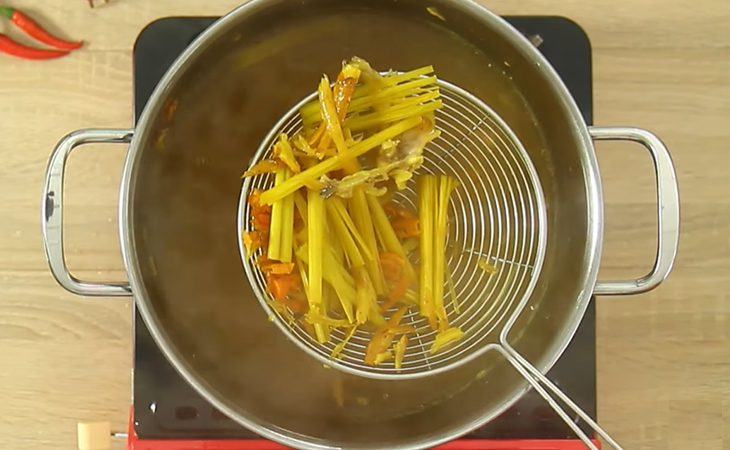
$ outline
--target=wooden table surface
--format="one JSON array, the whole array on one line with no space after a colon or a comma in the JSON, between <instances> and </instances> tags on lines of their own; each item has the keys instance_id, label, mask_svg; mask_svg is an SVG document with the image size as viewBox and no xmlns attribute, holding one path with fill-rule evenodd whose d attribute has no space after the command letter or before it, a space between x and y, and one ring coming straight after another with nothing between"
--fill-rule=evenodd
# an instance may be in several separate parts
<instances>
[{"instance_id":1,"label":"wooden table surface","mask_svg":"<svg viewBox=\"0 0 730 450\"><path fill-rule=\"evenodd\" d=\"M673 274L658 290L637 297L598 298L598 394L600 423L629 449L730 449L730 160L730 0L705 0L701 2L633 0L601 1L484 1L499 14L553 14L571 17L585 28L594 46L595 124L641 126L659 133L672 152L678 174L682 204L682 244ZM65 36L88 39L88 46L73 56L53 62L31 62L0 56L0 204L4 210L0 227L0 447L11 449L76 449L75 430L78 420L109 420L117 431L125 429L130 398L131 340L131 306L129 300L77 298L61 289L49 275L41 242L39 220L42 179L49 153L62 134L81 127L130 127L132 114L131 48L138 32L154 18L173 15L221 15L237 5L238 0L116 0L91 11L83 0L9 0ZM124 277L116 233L116 199L124 147L92 147L72 156L68 172L65 226L69 265L78 276L94 279L120 279ZM606 195L606 232L601 277L636 276L646 271L653 260L656 226L652 169L648 154L635 146L599 144L598 151ZM0 30L18 36L5 22Z\"/></svg>"}]
</instances>

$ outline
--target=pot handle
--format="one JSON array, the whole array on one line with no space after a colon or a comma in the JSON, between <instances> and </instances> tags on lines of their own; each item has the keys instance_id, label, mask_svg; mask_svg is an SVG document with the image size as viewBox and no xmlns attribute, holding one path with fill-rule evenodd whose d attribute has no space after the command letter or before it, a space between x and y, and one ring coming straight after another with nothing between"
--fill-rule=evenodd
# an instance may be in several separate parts
<instances>
[{"instance_id":1,"label":"pot handle","mask_svg":"<svg viewBox=\"0 0 730 450\"><path fill-rule=\"evenodd\" d=\"M655 170L657 190L657 222L658 226L657 243L657 254L653 267L649 273L640 278L631 280L603 281L597 282L593 293L599 295L622 295L643 293L657 287L670 273L675 260L678 246L680 222L680 206L677 180L675 170L669 153L666 147L656 135L644 129L623 127L589 127L589 131L594 141L606 140L629 141L641 144L651 155Z\"/></svg>"},{"instance_id":2,"label":"pot handle","mask_svg":"<svg viewBox=\"0 0 730 450\"><path fill-rule=\"evenodd\" d=\"M135 130L127 129L84 129L73 132L62 138L54 150L49 161L46 172L41 210L42 231L45 250L50 269L57 282L68 291L79 295L90 296L131 296L131 289L128 282L91 282L79 280L70 273L65 261L63 241L63 191L65 168L68 157L73 150L81 145L95 143L130 143Z\"/></svg>"}]
</instances>

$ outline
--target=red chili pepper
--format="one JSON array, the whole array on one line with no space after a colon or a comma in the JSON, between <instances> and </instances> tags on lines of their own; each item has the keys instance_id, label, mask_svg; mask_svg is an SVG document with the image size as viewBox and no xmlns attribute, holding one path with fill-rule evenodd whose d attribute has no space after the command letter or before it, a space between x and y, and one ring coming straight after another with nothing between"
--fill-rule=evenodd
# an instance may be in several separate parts
<instances>
[{"instance_id":1,"label":"red chili pepper","mask_svg":"<svg viewBox=\"0 0 730 450\"><path fill-rule=\"evenodd\" d=\"M62 57L68 55L69 51L39 49L25 46L16 42L4 35L0 33L0 52L4 53L24 59L39 60L53 59Z\"/></svg>"},{"instance_id":2,"label":"red chili pepper","mask_svg":"<svg viewBox=\"0 0 730 450\"><path fill-rule=\"evenodd\" d=\"M84 42L72 42L61 39L52 35L41 27L30 18L21 12L13 8L0 6L0 15L9 19L19 28L27 34L40 42L61 50L71 51L80 48Z\"/></svg>"}]
</instances>

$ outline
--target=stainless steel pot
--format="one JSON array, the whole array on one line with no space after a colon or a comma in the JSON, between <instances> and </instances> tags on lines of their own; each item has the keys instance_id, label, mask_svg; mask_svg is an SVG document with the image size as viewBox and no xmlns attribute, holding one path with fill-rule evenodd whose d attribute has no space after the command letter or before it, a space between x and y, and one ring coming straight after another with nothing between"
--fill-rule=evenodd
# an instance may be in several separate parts
<instances>
[{"instance_id":1,"label":"stainless steel pot","mask_svg":"<svg viewBox=\"0 0 730 450\"><path fill-rule=\"evenodd\" d=\"M547 62L520 33L494 14L469 1L435 0L425 4L419 0L299 0L252 0L223 18L194 41L163 78L134 130L79 130L63 138L52 155L46 176L42 209L43 236L52 273L63 287L76 294L91 296L133 296L141 314L162 351L186 380L218 409L263 436L297 448L407 449L429 447L455 438L491 420L516 401L530 384L548 399L552 386L542 376L563 352L578 326L591 294L634 294L654 288L669 274L676 253L679 228L678 190L670 156L658 138L644 130L624 128L588 128L562 82ZM324 368L289 341L265 318L244 275L237 251L236 214L241 172L272 125L294 104L310 92L323 70L336 70L341 60L354 54L370 60L375 67L410 68L433 63L440 77L482 98L510 125L526 148L537 171L546 201L548 234L545 261L532 297L505 337L504 352L489 352L455 370L421 379L389 381L360 378ZM63 181L66 158L75 147L92 142L129 143L120 192L119 231L129 283L95 283L74 279L65 265L62 241ZM634 140L650 151L656 168L659 229L657 258L651 273L635 280L596 282L603 234L602 194L593 140ZM539 370L530 371L527 360Z\"/></svg>"}]
</instances>

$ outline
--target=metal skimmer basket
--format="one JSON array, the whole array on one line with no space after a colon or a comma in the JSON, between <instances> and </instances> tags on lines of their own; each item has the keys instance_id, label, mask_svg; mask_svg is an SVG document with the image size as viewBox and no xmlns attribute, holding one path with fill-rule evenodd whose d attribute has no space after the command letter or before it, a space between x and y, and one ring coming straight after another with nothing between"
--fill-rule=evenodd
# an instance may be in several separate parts
<instances>
[{"instance_id":1,"label":"metal skimmer basket","mask_svg":"<svg viewBox=\"0 0 730 450\"><path fill-rule=\"evenodd\" d=\"M546 233L545 205L537 174L524 148L505 122L482 101L457 86L441 80L439 84L443 106L436 114L436 126L442 135L426 146L424 162L418 173L446 174L457 178L459 185L452 195L449 207L449 225L446 250L447 272L444 301L450 324L464 331L465 337L452 346L435 354L430 354L430 346L436 334L416 311L412 310L401 322L415 328L416 332L410 339L400 370L396 370L392 361L374 367L364 364L365 351L372 334L359 329L336 360L330 357L334 347L345 339L346 331L333 329L329 343L320 344L296 321L292 322L269 306L264 275L241 247L241 254L246 273L262 306L282 331L304 350L324 363L353 374L373 378L411 378L432 375L461 365L489 349L488 344L497 342L500 334L510 317L518 315L533 290L544 257ZM270 132L259 148L252 163L271 156L274 142L280 133L294 134L302 128L298 108L316 98L316 93L306 98L288 112ZM273 176L262 175L246 179L241 192L238 223L240 232L250 231L249 208L246 199L252 190L272 187ZM395 202L417 212L415 181L394 196ZM450 283L456 296L451 296Z\"/></svg>"}]
</instances>

